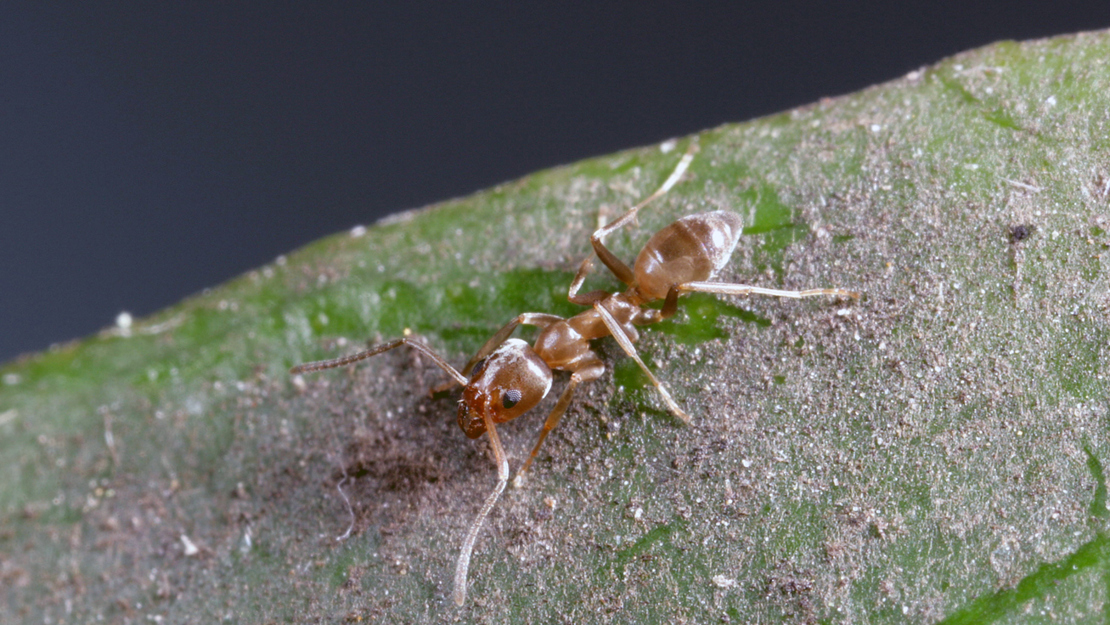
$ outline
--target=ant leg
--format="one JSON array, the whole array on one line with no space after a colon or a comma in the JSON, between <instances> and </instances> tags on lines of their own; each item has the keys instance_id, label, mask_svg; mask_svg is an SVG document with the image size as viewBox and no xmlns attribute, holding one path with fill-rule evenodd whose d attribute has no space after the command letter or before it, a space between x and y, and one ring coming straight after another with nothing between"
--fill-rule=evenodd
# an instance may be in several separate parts
<instances>
[{"instance_id":1,"label":"ant leg","mask_svg":"<svg viewBox=\"0 0 1110 625\"><path fill-rule=\"evenodd\" d=\"M575 388L581 383L588 382L598 379L604 371L604 364L599 360L595 359L587 362L578 370L572 373L570 380L544 424L539 437L529 457L518 471L516 477L518 478L528 470L537 455L540 448L546 437L558 424L562 416L571 402Z\"/></svg>"},{"instance_id":2,"label":"ant leg","mask_svg":"<svg viewBox=\"0 0 1110 625\"><path fill-rule=\"evenodd\" d=\"M582 295L578 295L578 291L581 287L587 274L592 270L593 266L592 259L587 257L582 263L568 290L568 300L572 303L590 306L608 297L611 293L601 290L596 290Z\"/></svg>"},{"instance_id":3,"label":"ant leg","mask_svg":"<svg viewBox=\"0 0 1110 625\"><path fill-rule=\"evenodd\" d=\"M678 297L680 293L678 285L673 285L669 290L663 305L659 313L660 319L668 319L674 316L677 311L677 307Z\"/></svg>"},{"instance_id":4,"label":"ant leg","mask_svg":"<svg viewBox=\"0 0 1110 625\"><path fill-rule=\"evenodd\" d=\"M468 569L471 555L477 536L483 522L498 500L507 485L509 472L508 463L492 420L487 413L483 417L498 468L498 482L493 492L488 496L478 514L472 523L464 540L457 563L454 579L453 599L457 606L462 606L466 598Z\"/></svg>"},{"instance_id":5,"label":"ant leg","mask_svg":"<svg viewBox=\"0 0 1110 625\"><path fill-rule=\"evenodd\" d=\"M698 148L696 140L691 142L690 146L671 174L659 189L642 201L635 205L615 221L595 231L591 237L591 243L598 257L620 281L627 285L631 285L634 280L634 274L631 269L604 246L602 239L623 226L635 218L639 210L666 193L676 184L686 171Z\"/></svg>"},{"instance_id":6,"label":"ant leg","mask_svg":"<svg viewBox=\"0 0 1110 625\"><path fill-rule=\"evenodd\" d=\"M491 337L467 363L461 371L463 376L468 376L476 364L491 353L505 341L520 324L537 326L542 328L564 319L555 315L540 313L523 313L512 320ZM430 396L449 391L454 385L449 381L432 387L429 391Z\"/></svg>"},{"instance_id":7,"label":"ant leg","mask_svg":"<svg viewBox=\"0 0 1110 625\"><path fill-rule=\"evenodd\" d=\"M478 361L486 357L504 342L519 325L530 325L544 328L552 324L563 320L563 318L555 315L542 313L522 313L508 323L494 334L478 351L462 369L462 375L468 375Z\"/></svg>"},{"instance_id":8,"label":"ant leg","mask_svg":"<svg viewBox=\"0 0 1110 625\"><path fill-rule=\"evenodd\" d=\"M860 298L860 293L838 288L827 288L793 291L770 289L740 284L707 282L692 282L674 286L668 294L663 310L667 311L669 306L673 309L677 304L677 295L686 292L700 292L731 295L750 295L750 294L799 299L824 295L847 297L857 300ZM673 305L671 293L675 293ZM674 314L672 309L670 314Z\"/></svg>"},{"instance_id":9,"label":"ant leg","mask_svg":"<svg viewBox=\"0 0 1110 625\"><path fill-rule=\"evenodd\" d=\"M621 324L600 304L595 304L594 308L598 312L610 333L626 354L635 360L663 398L669 409L672 413L689 426L691 419L687 413L681 409L663 385L647 367L638 355L632 343Z\"/></svg>"},{"instance_id":10,"label":"ant leg","mask_svg":"<svg viewBox=\"0 0 1110 625\"><path fill-rule=\"evenodd\" d=\"M344 366L366 359L403 345L407 345L428 356L460 385L465 386L468 380L441 357L425 345L409 338L402 338L376 347L343 357L327 360L304 363L291 368L289 373L294 375L303 373Z\"/></svg>"},{"instance_id":11,"label":"ant leg","mask_svg":"<svg viewBox=\"0 0 1110 625\"><path fill-rule=\"evenodd\" d=\"M675 285L669 290L663 306L659 313L660 319L667 319L673 316L677 311L677 302L679 294L687 292L702 292L718 294L745 295L755 294L789 298L804 298L822 295L843 296L858 300L861 294L855 292L837 288L819 289L813 289L801 291L788 291L764 288L738 284L705 282L694 282L680 285Z\"/></svg>"}]
</instances>

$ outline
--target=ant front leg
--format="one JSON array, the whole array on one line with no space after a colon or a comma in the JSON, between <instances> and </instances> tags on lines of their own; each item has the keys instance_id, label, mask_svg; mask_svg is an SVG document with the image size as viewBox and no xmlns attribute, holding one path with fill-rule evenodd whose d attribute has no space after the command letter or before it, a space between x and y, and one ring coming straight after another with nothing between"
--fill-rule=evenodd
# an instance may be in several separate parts
<instances>
[{"instance_id":1,"label":"ant front leg","mask_svg":"<svg viewBox=\"0 0 1110 625\"><path fill-rule=\"evenodd\" d=\"M583 363L577 370L572 373L570 380L545 422L538 439L528 458L518 471L515 479L521 477L529 468L536 457L540 448L548 434L555 428L572 400L575 388L580 384L598 379L603 373L605 369L604 364L596 358Z\"/></svg>"},{"instance_id":2,"label":"ant front leg","mask_svg":"<svg viewBox=\"0 0 1110 625\"><path fill-rule=\"evenodd\" d=\"M468 375L477 363L488 356L507 339L519 325L529 325L538 327L542 329L552 324L563 320L563 318L556 315L541 313L522 313L508 323L494 334L478 351L465 366L462 371L462 375Z\"/></svg>"},{"instance_id":3,"label":"ant front leg","mask_svg":"<svg viewBox=\"0 0 1110 625\"><path fill-rule=\"evenodd\" d=\"M837 288L825 288L794 291L771 289L741 284L708 282L692 282L673 286L669 291L660 313L662 318L669 318L676 313L678 296L683 293L694 292L745 296L754 294L785 298L800 299L825 295L841 297L847 297L857 300L861 297L858 292Z\"/></svg>"},{"instance_id":4,"label":"ant front leg","mask_svg":"<svg viewBox=\"0 0 1110 625\"><path fill-rule=\"evenodd\" d=\"M564 320L563 318L553 315L541 313L522 313L508 323L494 334L465 365L461 372L463 376L468 376L479 361L488 356L508 338L519 325L531 325L544 328L553 323ZM453 386L451 381L434 386L430 389L429 394L433 396L450 390Z\"/></svg>"}]
</instances>

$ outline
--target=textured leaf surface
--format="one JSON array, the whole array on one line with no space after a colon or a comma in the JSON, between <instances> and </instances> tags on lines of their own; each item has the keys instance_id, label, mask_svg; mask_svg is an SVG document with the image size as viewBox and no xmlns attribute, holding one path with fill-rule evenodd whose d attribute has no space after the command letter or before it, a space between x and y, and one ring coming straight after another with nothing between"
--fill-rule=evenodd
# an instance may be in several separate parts
<instances>
[{"instance_id":1,"label":"textured leaf surface","mask_svg":"<svg viewBox=\"0 0 1110 625\"><path fill-rule=\"evenodd\" d=\"M692 428L676 423L610 340L598 344L614 372L586 388L545 446L524 488L509 490L479 538L467 606L457 610L448 598L453 561L465 528L496 478L483 441L468 441L454 424L456 395L427 396L444 377L428 360L398 349L355 368L289 379L287 367L411 331L460 366L493 331L521 311L575 314L564 293L600 216L611 219L666 178L683 148L646 147L545 172L313 245L147 319L0 368L0 608L4 622L410 622L568 623L777 622L1098 622L1110 616L1110 552L1103 464L1110 455L1110 34L1097 33L975 50L881 86L768 118L704 132L689 177L610 243L629 260L652 232L681 215L718 208L738 212L750 225L723 278L777 288L846 287L866 293L859 303L689 296L676 320L645 330L638 348L696 420ZM551 401L500 430L515 464L525 458ZM616 288L614 280L599 274L589 288Z\"/></svg>"}]
</instances>

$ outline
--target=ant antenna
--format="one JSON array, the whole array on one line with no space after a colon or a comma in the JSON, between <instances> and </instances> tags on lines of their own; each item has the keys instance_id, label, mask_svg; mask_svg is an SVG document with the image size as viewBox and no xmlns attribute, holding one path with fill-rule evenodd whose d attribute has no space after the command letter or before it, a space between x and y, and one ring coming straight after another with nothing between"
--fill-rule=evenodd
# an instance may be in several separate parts
<instances>
[{"instance_id":1,"label":"ant antenna","mask_svg":"<svg viewBox=\"0 0 1110 625\"><path fill-rule=\"evenodd\" d=\"M462 606L466 600L468 568L471 555L477 536L482 524L506 487L509 474L508 462L492 420L488 414L484 414L483 419L489 435L491 445L498 467L498 482L494 490L487 498L477 516L470 526L462 547L457 563L454 579L453 599L457 606Z\"/></svg>"},{"instance_id":2,"label":"ant antenna","mask_svg":"<svg viewBox=\"0 0 1110 625\"><path fill-rule=\"evenodd\" d=\"M328 360L305 363L290 368L290 374L295 375L343 366L363 360L403 345L408 345L432 359L434 363L450 376L461 386L467 386L468 379L427 346L417 341L407 338L403 338L346 356Z\"/></svg>"},{"instance_id":3,"label":"ant antenna","mask_svg":"<svg viewBox=\"0 0 1110 625\"><path fill-rule=\"evenodd\" d=\"M345 532L341 535L336 537L336 542L341 542L349 537L352 533L356 518L349 497L343 489L343 485L348 481L349 477L345 466L343 469L343 477L337 485L337 490L342 497L347 508L350 518L350 523Z\"/></svg>"}]
</instances>

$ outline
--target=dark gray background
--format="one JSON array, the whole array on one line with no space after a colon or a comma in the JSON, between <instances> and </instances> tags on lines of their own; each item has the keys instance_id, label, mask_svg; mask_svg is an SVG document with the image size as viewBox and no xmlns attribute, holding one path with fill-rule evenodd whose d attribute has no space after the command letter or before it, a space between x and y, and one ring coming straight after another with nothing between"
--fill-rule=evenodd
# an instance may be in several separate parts
<instances>
[{"instance_id":1,"label":"dark gray background","mask_svg":"<svg viewBox=\"0 0 1110 625\"><path fill-rule=\"evenodd\" d=\"M387 213L465 194L542 168L778 111L885 81L953 53L1001 39L1026 39L1110 26L1110 2L859 2L605 3L464 2L336 3L121 2L68 4L11 0L0 5L0 362L109 326L121 310L144 315L328 233L371 222Z\"/></svg>"}]
</instances>

